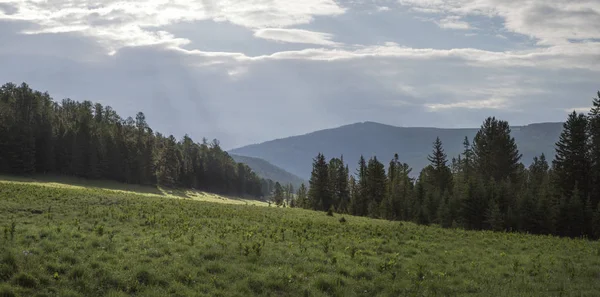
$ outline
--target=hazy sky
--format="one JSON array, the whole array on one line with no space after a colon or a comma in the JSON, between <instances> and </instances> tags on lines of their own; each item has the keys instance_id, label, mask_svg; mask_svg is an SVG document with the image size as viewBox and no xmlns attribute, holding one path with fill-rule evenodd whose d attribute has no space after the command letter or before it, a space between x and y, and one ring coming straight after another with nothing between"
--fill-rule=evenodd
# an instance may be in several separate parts
<instances>
[{"instance_id":1,"label":"hazy sky","mask_svg":"<svg viewBox=\"0 0 600 297\"><path fill-rule=\"evenodd\" d=\"M273 0L165 0L161 1L143 0L0 0L0 82L28 82L33 89L49 92L56 99L93 100L113 107L123 116L134 116L137 111L143 111L152 127L161 132L179 137L186 133L199 140L203 137L220 139L223 146L229 148L361 121L373 121L402 126L477 127L487 115L495 115L515 125L546 121L563 121L569 110L587 108L600 85L600 0L397 0L393 1Z\"/></svg>"}]
</instances>

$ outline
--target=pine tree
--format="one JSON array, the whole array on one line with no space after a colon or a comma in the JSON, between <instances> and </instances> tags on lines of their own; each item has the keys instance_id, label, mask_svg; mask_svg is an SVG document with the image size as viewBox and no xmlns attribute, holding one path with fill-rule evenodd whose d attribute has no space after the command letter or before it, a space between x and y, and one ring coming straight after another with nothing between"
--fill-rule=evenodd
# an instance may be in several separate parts
<instances>
[{"instance_id":1,"label":"pine tree","mask_svg":"<svg viewBox=\"0 0 600 297\"><path fill-rule=\"evenodd\" d=\"M332 197L330 189L328 165L323 154L319 153L317 157L313 161L313 168L309 182L310 186L308 192L308 198L311 209L325 211L329 210L332 205Z\"/></svg>"},{"instance_id":2,"label":"pine tree","mask_svg":"<svg viewBox=\"0 0 600 297\"><path fill-rule=\"evenodd\" d=\"M499 231L503 230L504 226L504 219L502 213L498 204L496 201L492 201L492 202L486 213L486 223L490 226L491 230L495 231Z\"/></svg>"},{"instance_id":3,"label":"pine tree","mask_svg":"<svg viewBox=\"0 0 600 297\"><path fill-rule=\"evenodd\" d=\"M359 192L358 185L354 176L350 176L349 181L349 185L350 199L348 207L348 213L351 214L355 214L359 211L357 211L358 206L358 199Z\"/></svg>"},{"instance_id":4,"label":"pine tree","mask_svg":"<svg viewBox=\"0 0 600 297\"><path fill-rule=\"evenodd\" d=\"M344 166L344 161L342 155L341 160L342 166L338 167L338 170L336 178L337 183L338 195L339 199L338 204L336 207L340 213L349 213L348 207L349 208L350 199L349 178L349 170L347 165Z\"/></svg>"},{"instance_id":5,"label":"pine tree","mask_svg":"<svg viewBox=\"0 0 600 297\"><path fill-rule=\"evenodd\" d=\"M356 188L353 196L354 200L353 207L353 215L362 216L366 216L368 213L368 202L367 198L368 192L368 179L367 181L368 172L367 165L364 157L361 154L360 158L357 176Z\"/></svg>"},{"instance_id":6,"label":"pine tree","mask_svg":"<svg viewBox=\"0 0 600 297\"><path fill-rule=\"evenodd\" d=\"M461 220L466 228L478 230L483 229L486 211L488 208L488 201L484 199L485 191L481 178L473 179L468 181L465 186L464 198L461 199Z\"/></svg>"},{"instance_id":7,"label":"pine tree","mask_svg":"<svg viewBox=\"0 0 600 297\"><path fill-rule=\"evenodd\" d=\"M276 181L274 191L273 202L278 206L279 206L283 205L284 199L284 190L280 183Z\"/></svg>"},{"instance_id":8,"label":"pine tree","mask_svg":"<svg viewBox=\"0 0 600 297\"><path fill-rule=\"evenodd\" d=\"M163 140L156 159L155 163L156 173L157 179L160 185L171 187L176 186L179 176L180 163L180 159L178 156L177 145L174 137L172 135L168 138Z\"/></svg>"},{"instance_id":9,"label":"pine tree","mask_svg":"<svg viewBox=\"0 0 600 297\"><path fill-rule=\"evenodd\" d=\"M307 189L304 183L302 183L297 192L297 198L296 203L297 207L305 208L309 208L307 194Z\"/></svg>"},{"instance_id":10,"label":"pine tree","mask_svg":"<svg viewBox=\"0 0 600 297\"><path fill-rule=\"evenodd\" d=\"M337 158L332 158L330 161L328 166L329 174L328 178L330 183L330 190L332 202L331 202L334 207L337 208L339 207L341 200L341 188L343 185L339 182L339 178L340 171L343 171L344 167L343 161Z\"/></svg>"},{"instance_id":11,"label":"pine tree","mask_svg":"<svg viewBox=\"0 0 600 297\"><path fill-rule=\"evenodd\" d=\"M568 199L564 205L564 213L565 235L573 237L578 237L583 235L584 226L585 220L584 210L584 206L581 200L581 196L579 190L577 186L573 189L572 194Z\"/></svg>"},{"instance_id":12,"label":"pine tree","mask_svg":"<svg viewBox=\"0 0 600 297\"><path fill-rule=\"evenodd\" d=\"M498 120L494 117L489 117L484 122L475 137L472 145L474 167L478 174L486 181L492 179L497 181L502 180L509 179L514 182L517 178L519 162L522 156L519 152L514 138L510 136L511 129L507 121Z\"/></svg>"},{"instance_id":13,"label":"pine tree","mask_svg":"<svg viewBox=\"0 0 600 297\"><path fill-rule=\"evenodd\" d=\"M462 162L462 173L464 177L465 181L469 179L471 175L473 166L473 153L471 145L467 136L465 136L463 143L464 151L463 149L462 157L463 155Z\"/></svg>"},{"instance_id":14,"label":"pine tree","mask_svg":"<svg viewBox=\"0 0 600 297\"><path fill-rule=\"evenodd\" d=\"M381 213L380 206L385 197L386 191L386 177L385 168L383 164L378 161L376 157L374 157L369 160L367 168L366 196L368 200L368 215L372 217L380 217Z\"/></svg>"},{"instance_id":15,"label":"pine tree","mask_svg":"<svg viewBox=\"0 0 600 297\"><path fill-rule=\"evenodd\" d=\"M590 147L590 158L591 174L590 179L592 187L591 188L591 203L595 205L600 203L600 91L597 92L597 97L593 99L593 106L588 116L589 120L589 133L588 131Z\"/></svg>"},{"instance_id":16,"label":"pine tree","mask_svg":"<svg viewBox=\"0 0 600 297\"><path fill-rule=\"evenodd\" d=\"M588 119L582 114L577 114L575 111L569 115L568 120L564 123L562 132L559 140L556 144L556 155L553 164L553 169L555 176L554 183L559 190L558 194L567 197L572 196L575 184L579 187L580 201L582 205L589 193L589 188L590 182L589 178L590 166L588 155L588 144L587 133Z\"/></svg>"},{"instance_id":17,"label":"pine tree","mask_svg":"<svg viewBox=\"0 0 600 297\"><path fill-rule=\"evenodd\" d=\"M452 176L450 168L447 165L447 156L444 151L442 142L438 137L434 143L433 152L432 154L428 156L428 160L433 169L433 184L438 192L441 194L452 189Z\"/></svg>"}]
</instances>

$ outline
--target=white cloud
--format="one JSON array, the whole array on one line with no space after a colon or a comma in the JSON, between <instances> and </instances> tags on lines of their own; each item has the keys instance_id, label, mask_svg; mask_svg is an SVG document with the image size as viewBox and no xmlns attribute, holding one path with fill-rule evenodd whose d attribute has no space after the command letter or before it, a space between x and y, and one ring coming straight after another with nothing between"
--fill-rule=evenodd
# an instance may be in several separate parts
<instances>
[{"instance_id":1,"label":"white cloud","mask_svg":"<svg viewBox=\"0 0 600 297\"><path fill-rule=\"evenodd\" d=\"M339 45L338 43L331 41L333 35L326 33L303 30L297 29L288 29L270 28L257 30L254 34L254 36L259 38L276 41L290 43L297 43L312 44L328 46L334 46Z\"/></svg>"},{"instance_id":2,"label":"white cloud","mask_svg":"<svg viewBox=\"0 0 600 297\"><path fill-rule=\"evenodd\" d=\"M425 105L429 110L434 111L449 109L461 108L466 109L505 109L508 105L508 101L503 98L489 98L491 99L470 100L457 102L447 103L443 103L427 104Z\"/></svg>"},{"instance_id":3,"label":"white cloud","mask_svg":"<svg viewBox=\"0 0 600 297\"><path fill-rule=\"evenodd\" d=\"M21 20L30 21L40 25L39 29L23 32L29 34L44 33L77 32L97 39L106 46L109 52L127 46L166 44L175 47L189 43L186 38L178 37L168 32L155 32L151 28L187 21L211 20L228 22L251 29L272 28L282 28L311 22L314 16L332 16L342 14L345 10L332 0L308 0L299 2L283 0L252 0L248 1L232 0L209 0L203 1L181 0L164 1L144 0L113 0L101 3L90 0L76 2L67 0L49 1L41 1L1 0L8 5L15 5L18 9L16 13L6 14L0 11L0 19Z\"/></svg>"},{"instance_id":4,"label":"white cloud","mask_svg":"<svg viewBox=\"0 0 600 297\"><path fill-rule=\"evenodd\" d=\"M461 17L457 16L449 16L437 22L436 22L440 28L447 29L453 29L466 30L471 29L471 26L466 22L461 20Z\"/></svg>"},{"instance_id":5,"label":"white cloud","mask_svg":"<svg viewBox=\"0 0 600 297\"><path fill-rule=\"evenodd\" d=\"M594 0L561 1L529 0L516 1L512 0L399 0L400 4L409 7L414 11L424 13L460 15L498 16L504 19L504 25L507 30L535 38L542 44L556 45L566 43L570 38L579 40L600 38L600 1Z\"/></svg>"},{"instance_id":6,"label":"white cloud","mask_svg":"<svg viewBox=\"0 0 600 297\"><path fill-rule=\"evenodd\" d=\"M570 44L538 49L519 51L510 51L498 52L469 48L452 49L444 50L427 48L423 49L404 47L392 43L382 46L360 46L353 49L328 49L324 48L316 49L312 48L302 50L277 52L273 54L252 57L239 53L213 53L198 51L189 51L190 54L205 56L209 55L216 57L231 59L240 62L275 60L301 60L324 61L346 60L370 58L426 59L456 59L465 61L472 65L482 67L526 67L560 69L585 69L593 71L600 71L600 42L595 43Z\"/></svg>"},{"instance_id":7,"label":"white cloud","mask_svg":"<svg viewBox=\"0 0 600 297\"><path fill-rule=\"evenodd\" d=\"M571 108L567 108L563 109L564 111L568 113L572 113L574 111L578 113L588 114L590 112L591 108L589 107L575 107Z\"/></svg>"}]
</instances>

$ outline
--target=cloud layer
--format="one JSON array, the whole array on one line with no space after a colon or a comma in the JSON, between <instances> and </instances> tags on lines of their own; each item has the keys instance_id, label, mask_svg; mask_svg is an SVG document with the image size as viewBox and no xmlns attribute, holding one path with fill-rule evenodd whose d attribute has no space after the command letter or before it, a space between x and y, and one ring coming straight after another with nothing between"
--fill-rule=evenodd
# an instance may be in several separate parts
<instances>
[{"instance_id":1,"label":"cloud layer","mask_svg":"<svg viewBox=\"0 0 600 297\"><path fill-rule=\"evenodd\" d=\"M407 126L475 127L487 115L497 115L517 124L564 120L566 111L587 106L600 85L600 2L591 0L561 1L525 0L379 0L375 2L319 0L294 1L280 0L240 0L205 1L178 0L40 1L0 0L0 37L4 41L0 51L0 81L30 82L32 87L50 91L55 96L95 100L112 106L128 115L143 109L152 125L163 131L180 136L187 132L196 137L219 137L227 148L349 123L368 120Z\"/></svg>"}]
</instances>

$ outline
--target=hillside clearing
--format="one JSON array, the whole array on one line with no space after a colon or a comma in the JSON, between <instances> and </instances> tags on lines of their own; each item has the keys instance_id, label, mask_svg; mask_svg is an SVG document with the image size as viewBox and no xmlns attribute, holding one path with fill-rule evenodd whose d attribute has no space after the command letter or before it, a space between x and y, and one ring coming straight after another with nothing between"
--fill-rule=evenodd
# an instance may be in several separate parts
<instances>
[{"instance_id":1,"label":"hillside clearing","mask_svg":"<svg viewBox=\"0 0 600 297\"><path fill-rule=\"evenodd\" d=\"M411 223L395 222L348 216L329 217L323 213L297 209L214 203L192 199L164 199L165 195L74 185L54 184L41 181L6 181L0 184L0 269L0 296L597 296L600 291L600 244L594 241L508 233L478 232L419 226Z\"/></svg>"},{"instance_id":2,"label":"hillside clearing","mask_svg":"<svg viewBox=\"0 0 600 297\"><path fill-rule=\"evenodd\" d=\"M39 175L34 177L24 177L6 176L0 175L0 183L11 183L55 188L87 190L100 190L126 194L133 194L140 196L168 198L192 200L196 201L215 202L229 204L240 204L245 205L247 204L267 207L268 203L253 199L242 198L186 189L172 189L155 186L147 186L132 184L127 184L110 181L91 180L72 177Z\"/></svg>"}]
</instances>

